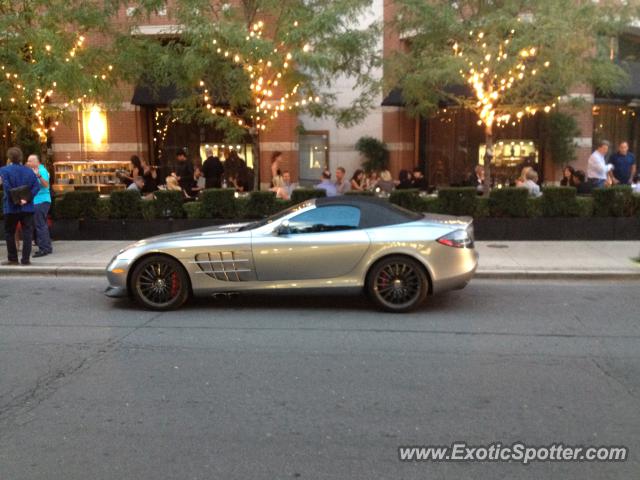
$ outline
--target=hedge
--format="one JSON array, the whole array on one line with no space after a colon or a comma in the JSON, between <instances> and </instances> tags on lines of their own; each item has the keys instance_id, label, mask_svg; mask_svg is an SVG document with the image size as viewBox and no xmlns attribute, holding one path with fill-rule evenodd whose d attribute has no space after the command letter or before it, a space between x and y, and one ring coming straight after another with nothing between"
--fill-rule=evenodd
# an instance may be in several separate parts
<instances>
[{"instance_id":1,"label":"hedge","mask_svg":"<svg viewBox=\"0 0 640 480\"><path fill-rule=\"evenodd\" d=\"M490 216L495 217L528 217L528 197L529 193L527 189L516 187L508 187L500 189L494 189L490 192L489 199L489 206Z\"/></svg>"},{"instance_id":2,"label":"hedge","mask_svg":"<svg viewBox=\"0 0 640 480\"><path fill-rule=\"evenodd\" d=\"M138 219L142 217L142 200L139 191L135 190L125 190L123 191L115 191L111 193L110 198L111 218L118 219Z\"/></svg>"},{"instance_id":3,"label":"hedge","mask_svg":"<svg viewBox=\"0 0 640 480\"><path fill-rule=\"evenodd\" d=\"M594 189L592 193L594 205L594 216L603 217L620 217L633 215L636 207L636 203L630 185L618 185L608 188L602 188Z\"/></svg>"},{"instance_id":4,"label":"hedge","mask_svg":"<svg viewBox=\"0 0 640 480\"><path fill-rule=\"evenodd\" d=\"M203 218L236 218L237 214L236 202L234 189L208 189L201 192L201 212Z\"/></svg>"},{"instance_id":5,"label":"hedge","mask_svg":"<svg viewBox=\"0 0 640 480\"><path fill-rule=\"evenodd\" d=\"M452 215L475 215L478 205L478 197L476 187L462 187L460 188L444 188L438 191L438 197L441 209Z\"/></svg>"},{"instance_id":6,"label":"hedge","mask_svg":"<svg viewBox=\"0 0 640 480\"><path fill-rule=\"evenodd\" d=\"M99 196L98 192L78 191L68 192L61 196L56 198L55 203L55 218L62 219L86 219L95 218Z\"/></svg>"},{"instance_id":7,"label":"hedge","mask_svg":"<svg viewBox=\"0 0 640 480\"><path fill-rule=\"evenodd\" d=\"M185 213L186 218L191 219L197 219L202 218L201 206L202 206L201 202L197 201L192 202L188 202L183 205L183 209Z\"/></svg>"},{"instance_id":8,"label":"hedge","mask_svg":"<svg viewBox=\"0 0 640 480\"><path fill-rule=\"evenodd\" d=\"M565 187L549 186L543 187L541 200L542 216L549 217L570 217L578 215L578 205L575 187Z\"/></svg>"},{"instance_id":9,"label":"hedge","mask_svg":"<svg viewBox=\"0 0 640 480\"><path fill-rule=\"evenodd\" d=\"M291 202L294 204L300 203L314 198L321 198L326 197L326 190L322 189L306 188L299 188L292 191L291 198Z\"/></svg>"},{"instance_id":10,"label":"hedge","mask_svg":"<svg viewBox=\"0 0 640 480\"><path fill-rule=\"evenodd\" d=\"M375 192L368 190L361 191L357 190L349 190L344 193L345 195L362 196L375 196Z\"/></svg>"},{"instance_id":11,"label":"hedge","mask_svg":"<svg viewBox=\"0 0 640 480\"><path fill-rule=\"evenodd\" d=\"M390 195L389 200L390 202L399 206L410 210L417 211L421 209L421 204L422 204L418 189L404 189L400 190L393 190Z\"/></svg>"},{"instance_id":12,"label":"hedge","mask_svg":"<svg viewBox=\"0 0 640 480\"><path fill-rule=\"evenodd\" d=\"M183 218L185 214L183 207L184 201L182 191L159 190L154 193L155 200L154 204L156 212L155 215L159 218Z\"/></svg>"},{"instance_id":13,"label":"hedge","mask_svg":"<svg viewBox=\"0 0 640 480\"><path fill-rule=\"evenodd\" d=\"M276 197L275 192L269 191L252 191L250 193L246 208L246 212L251 214L259 218L268 216L276 212Z\"/></svg>"}]
</instances>

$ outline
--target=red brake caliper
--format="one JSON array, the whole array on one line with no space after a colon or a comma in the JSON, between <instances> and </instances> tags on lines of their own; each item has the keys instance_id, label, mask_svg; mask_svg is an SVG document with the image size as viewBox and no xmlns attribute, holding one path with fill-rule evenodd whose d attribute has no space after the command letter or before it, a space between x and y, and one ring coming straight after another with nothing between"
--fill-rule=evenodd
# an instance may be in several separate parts
<instances>
[{"instance_id":1,"label":"red brake caliper","mask_svg":"<svg viewBox=\"0 0 640 480\"><path fill-rule=\"evenodd\" d=\"M177 272L173 272L171 276L171 296L174 297L177 295L180 285L178 277Z\"/></svg>"}]
</instances>

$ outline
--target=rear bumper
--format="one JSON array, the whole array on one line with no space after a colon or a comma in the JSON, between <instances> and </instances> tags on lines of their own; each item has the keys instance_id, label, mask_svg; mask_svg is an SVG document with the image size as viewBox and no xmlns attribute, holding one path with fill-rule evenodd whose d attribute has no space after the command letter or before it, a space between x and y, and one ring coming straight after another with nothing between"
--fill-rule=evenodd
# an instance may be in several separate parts
<instances>
[{"instance_id":1,"label":"rear bumper","mask_svg":"<svg viewBox=\"0 0 640 480\"><path fill-rule=\"evenodd\" d=\"M461 289L465 287L473 277L477 269L479 255L475 249L459 249L455 254L455 261L450 262L446 267L438 269L437 274L433 280L433 293L440 293L451 290Z\"/></svg>"}]
</instances>

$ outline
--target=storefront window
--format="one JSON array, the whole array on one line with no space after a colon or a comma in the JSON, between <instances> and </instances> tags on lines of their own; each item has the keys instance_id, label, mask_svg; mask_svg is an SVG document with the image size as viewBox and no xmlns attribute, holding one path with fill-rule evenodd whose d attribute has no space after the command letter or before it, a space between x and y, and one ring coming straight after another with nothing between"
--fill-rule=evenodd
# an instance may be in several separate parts
<instances>
[{"instance_id":1,"label":"storefront window","mask_svg":"<svg viewBox=\"0 0 640 480\"><path fill-rule=\"evenodd\" d=\"M303 184L311 184L318 183L323 170L328 168L328 163L329 143L328 132L307 132L299 136L299 181Z\"/></svg>"},{"instance_id":2,"label":"storefront window","mask_svg":"<svg viewBox=\"0 0 640 480\"><path fill-rule=\"evenodd\" d=\"M638 113L637 109L624 104L597 104L592 109L594 127L593 134L593 139L594 145L601 140L606 140L610 141L615 149L620 142L627 141L632 151L637 152L640 145L640 129Z\"/></svg>"},{"instance_id":3,"label":"storefront window","mask_svg":"<svg viewBox=\"0 0 640 480\"><path fill-rule=\"evenodd\" d=\"M430 185L441 186L466 184L476 164L483 163L485 148L485 138L484 129L477 124L479 118L473 113L463 108L442 108L437 115L427 120L425 129L420 134L420 148ZM513 183L518 176L522 166L531 164L541 174L543 170L541 166L543 155L538 146L544 144L540 140L540 119L536 116L515 124L497 128L494 132L494 158L491 171L493 183L507 185Z\"/></svg>"}]
</instances>

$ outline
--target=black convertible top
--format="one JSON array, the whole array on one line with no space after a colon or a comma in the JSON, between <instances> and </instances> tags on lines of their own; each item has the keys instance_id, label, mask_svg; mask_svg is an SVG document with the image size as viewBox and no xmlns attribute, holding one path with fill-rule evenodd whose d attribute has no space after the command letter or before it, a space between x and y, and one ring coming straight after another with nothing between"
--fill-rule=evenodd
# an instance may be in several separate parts
<instances>
[{"instance_id":1,"label":"black convertible top","mask_svg":"<svg viewBox=\"0 0 640 480\"><path fill-rule=\"evenodd\" d=\"M405 209L391 203L387 200L375 197L362 195L341 195L341 196L317 198L315 201L317 207L332 205L340 205L353 206L359 208L361 212L360 224L359 228L368 228L400 224L414 221L422 219L423 215Z\"/></svg>"}]
</instances>

